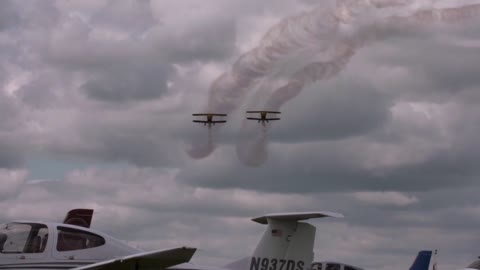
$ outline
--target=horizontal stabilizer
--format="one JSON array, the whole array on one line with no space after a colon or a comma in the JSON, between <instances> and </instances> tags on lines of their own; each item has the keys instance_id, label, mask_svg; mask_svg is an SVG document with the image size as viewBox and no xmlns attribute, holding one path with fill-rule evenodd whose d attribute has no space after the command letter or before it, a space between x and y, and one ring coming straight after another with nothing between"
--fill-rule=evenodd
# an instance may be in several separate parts
<instances>
[{"instance_id":1,"label":"horizontal stabilizer","mask_svg":"<svg viewBox=\"0 0 480 270\"><path fill-rule=\"evenodd\" d=\"M73 270L125 270L135 269L140 270L163 269L190 261L196 250L195 248L185 247L181 247L178 248L139 253L127 256L104 261L75 268Z\"/></svg>"},{"instance_id":2,"label":"horizontal stabilizer","mask_svg":"<svg viewBox=\"0 0 480 270\"><path fill-rule=\"evenodd\" d=\"M270 214L255 218L252 219L252 221L262 224L268 224L268 220L266 219L273 219L281 221L298 221L311 219L315 218L334 217L339 218L343 218L344 216L342 214L338 213L322 211L323 212L300 212L284 213Z\"/></svg>"}]
</instances>

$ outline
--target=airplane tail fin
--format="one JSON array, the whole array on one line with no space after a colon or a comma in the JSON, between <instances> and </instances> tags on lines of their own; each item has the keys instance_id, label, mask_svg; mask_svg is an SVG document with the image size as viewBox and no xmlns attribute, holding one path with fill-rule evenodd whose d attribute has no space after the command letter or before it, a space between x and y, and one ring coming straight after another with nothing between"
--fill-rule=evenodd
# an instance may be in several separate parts
<instances>
[{"instance_id":1,"label":"airplane tail fin","mask_svg":"<svg viewBox=\"0 0 480 270\"><path fill-rule=\"evenodd\" d=\"M430 261L432 256L432 251L428 250L423 250L418 253L413 263L409 269L410 270L429 270Z\"/></svg>"},{"instance_id":2,"label":"airplane tail fin","mask_svg":"<svg viewBox=\"0 0 480 270\"><path fill-rule=\"evenodd\" d=\"M92 209L73 209L69 211L65 217L63 222L64 224L68 224L80 226L88 228L90 227L93 215L94 210Z\"/></svg>"},{"instance_id":3,"label":"airplane tail fin","mask_svg":"<svg viewBox=\"0 0 480 270\"><path fill-rule=\"evenodd\" d=\"M314 247L316 228L312 225L301 221L315 218L332 217L343 217L343 215L329 212L302 212L298 213L271 214L251 219L260 224L268 225L252 255L249 259L248 264L244 269L249 270L305 270L309 269L314 257Z\"/></svg>"}]
</instances>

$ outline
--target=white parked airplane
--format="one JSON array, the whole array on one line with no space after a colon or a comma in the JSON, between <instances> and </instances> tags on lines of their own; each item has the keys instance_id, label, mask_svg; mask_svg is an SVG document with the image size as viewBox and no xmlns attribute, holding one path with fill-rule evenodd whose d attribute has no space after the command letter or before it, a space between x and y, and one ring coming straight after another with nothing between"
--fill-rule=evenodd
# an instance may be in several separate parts
<instances>
[{"instance_id":1,"label":"white parked airplane","mask_svg":"<svg viewBox=\"0 0 480 270\"><path fill-rule=\"evenodd\" d=\"M93 269L105 270L110 269L131 270L161 269L188 262L195 252L196 248L184 247L147 252L131 247L119 240L100 232L90 229L90 223L92 218L93 210L89 209L74 209L68 213L63 223L57 223L30 221L16 221L0 225L0 269L23 269L27 270L64 269L88 270Z\"/></svg>"},{"instance_id":2,"label":"white parked airplane","mask_svg":"<svg viewBox=\"0 0 480 270\"><path fill-rule=\"evenodd\" d=\"M188 262L196 251L194 248L184 247L148 252L143 252L107 235L89 228L94 210L88 209L74 209L68 213L63 223L53 223L22 221L13 222L0 225L0 269L49 270L54 269L95 270L155 270L168 268L172 270L320 270L319 265L312 264L314 256L314 247L316 228L312 225L302 221L315 218L332 217L342 218L341 214L329 212L299 212L293 213L271 214L252 219L256 223L267 225L266 229L255 250L251 256L236 261L221 268L201 267ZM411 270L428 270L428 262L426 268L412 267L419 264L413 263Z\"/></svg>"},{"instance_id":3,"label":"white parked airplane","mask_svg":"<svg viewBox=\"0 0 480 270\"><path fill-rule=\"evenodd\" d=\"M69 212L63 223L54 223L23 221L18 221L0 225L0 269L64 269L87 270L125 269L140 270L161 269L173 267L169 269L213 270L187 263L197 249L185 247L149 252L142 252L125 244L121 241L102 233L89 228L92 217L93 210L85 209L77 209ZM314 218L333 217L343 217L343 215L329 212L302 212L298 213L272 214L252 219L256 222L267 225L266 231L263 235L252 256L233 262L223 268L233 270L309 270L314 256L313 252L316 228L310 224L300 221Z\"/></svg>"},{"instance_id":4,"label":"white parked airplane","mask_svg":"<svg viewBox=\"0 0 480 270\"><path fill-rule=\"evenodd\" d=\"M316 228L312 225L302 221L315 218L333 217L342 218L342 214L327 212L295 212L291 213L286 213L270 214L252 219L253 221L267 226L264 233L251 256L238 260L220 268L204 267L188 263L170 268L172 270L275 270L310 270L314 255L314 247Z\"/></svg>"}]
</instances>

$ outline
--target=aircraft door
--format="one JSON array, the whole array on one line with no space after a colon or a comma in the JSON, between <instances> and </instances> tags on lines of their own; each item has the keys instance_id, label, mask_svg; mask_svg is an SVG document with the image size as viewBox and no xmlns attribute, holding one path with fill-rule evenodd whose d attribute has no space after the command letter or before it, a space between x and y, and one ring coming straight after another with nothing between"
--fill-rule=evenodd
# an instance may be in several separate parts
<instances>
[{"instance_id":1,"label":"aircraft door","mask_svg":"<svg viewBox=\"0 0 480 270\"><path fill-rule=\"evenodd\" d=\"M101 236L91 232L69 227L58 226L56 231L56 244L53 250L54 257L61 260L76 261L96 261L106 259L105 254L101 251L106 242L104 238Z\"/></svg>"}]
</instances>

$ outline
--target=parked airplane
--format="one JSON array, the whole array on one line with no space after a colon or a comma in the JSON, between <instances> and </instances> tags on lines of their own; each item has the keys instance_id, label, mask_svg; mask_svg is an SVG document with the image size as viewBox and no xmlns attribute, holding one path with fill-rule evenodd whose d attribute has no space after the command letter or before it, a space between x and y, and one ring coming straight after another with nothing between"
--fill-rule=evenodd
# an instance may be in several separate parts
<instances>
[{"instance_id":1,"label":"parked airplane","mask_svg":"<svg viewBox=\"0 0 480 270\"><path fill-rule=\"evenodd\" d=\"M89 228L92 219L93 209L74 209L67 214L63 223L58 223L31 221L16 221L0 225L0 269L23 269L27 270L48 269L103 270L117 269L122 270L131 269L140 270L161 269L188 262L195 252L195 248L183 247L145 252L129 246L123 242L105 234Z\"/></svg>"},{"instance_id":2,"label":"parked airplane","mask_svg":"<svg viewBox=\"0 0 480 270\"><path fill-rule=\"evenodd\" d=\"M329 212L295 212L291 213L270 214L251 219L253 221L267 226L264 233L251 256L235 261L225 266L218 268L201 267L188 263L170 268L176 270L279 270L310 270L314 255L314 246L316 229L313 225L301 221L317 218L331 217L342 218L341 214Z\"/></svg>"},{"instance_id":3,"label":"parked airplane","mask_svg":"<svg viewBox=\"0 0 480 270\"><path fill-rule=\"evenodd\" d=\"M76 222L80 219L81 226L62 223L54 223L19 221L0 225L0 269L49 269L100 270L121 269L150 270L167 268L181 270L213 270L213 268L201 267L188 263L196 250L192 248L184 247L143 253L107 235L89 228L93 211L84 210L68 213L65 221ZM343 217L343 215L329 212L302 212L296 213L271 214L252 219L256 223L268 225L252 256L234 262L222 268L214 269L235 270L309 270L314 256L313 252L316 228L312 225L301 221L314 218L333 217Z\"/></svg>"},{"instance_id":4,"label":"parked airplane","mask_svg":"<svg viewBox=\"0 0 480 270\"><path fill-rule=\"evenodd\" d=\"M320 262L314 262L312 265L311 270L364 270L361 268L350 265L342 263L329 261L324 261ZM429 270L429 266L432 255L432 251L420 251L417 255L409 270Z\"/></svg>"},{"instance_id":5,"label":"parked airplane","mask_svg":"<svg viewBox=\"0 0 480 270\"><path fill-rule=\"evenodd\" d=\"M209 129L213 124L213 126L217 123L226 123L226 121L224 120L215 120L214 122L213 117L215 116L226 117L227 115L227 114L209 113L199 113L197 114L192 114L192 116L206 116L206 120L193 120L193 122L198 123L202 123L205 125L209 124L208 125Z\"/></svg>"},{"instance_id":6,"label":"parked airplane","mask_svg":"<svg viewBox=\"0 0 480 270\"><path fill-rule=\"evenodd\" d=\"M264 127L266 122L267 124L269 121L280 120L280 118L267 118L267 115L270 114L279 114L282 112L270 111L248 111L245 113L256 113L260 114L260 118L252 117L247 117L248 120L255 120L259 122L257 123L262 123L262 124Z\"/></svg>"},{"instance_id":7,"label":"parked airplane","mask_svg":"<svg viewBox=\"0 0 480 270\"><path fill-rule=\"evenodd\" d=\"M252 255L229 264L221 268L201 267L188 262L195 252L195 248L184 247L148 252L142 252L112 237L97 231L90 229L93 211L89 209L76 209L69 212L62 223L53 223L22 221L13 222L0 225L0 269L18 269L35 270L62 269L85 270L153 270L169 268L171 270L317 270L312 263L314 255L314 247L316 228L312 225L302 221L315 218L334 217L340 218L344 215L330 212L305 212L274 214L265 215L251 220L268 226ZM410 268L410 270L428 270L428 263L426 268ZM345 268L337 270L353 270ZM416 260L414 265L419 265Z\"/></svg>"}]
</instances>

